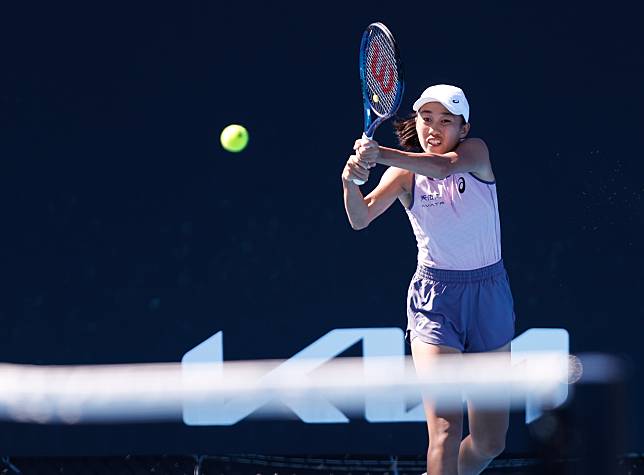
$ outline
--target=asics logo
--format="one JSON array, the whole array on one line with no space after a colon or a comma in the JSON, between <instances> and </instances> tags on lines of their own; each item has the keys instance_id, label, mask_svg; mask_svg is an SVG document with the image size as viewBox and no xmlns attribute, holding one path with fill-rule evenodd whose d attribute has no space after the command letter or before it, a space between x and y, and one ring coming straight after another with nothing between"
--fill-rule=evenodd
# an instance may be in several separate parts
<instances>
[{"instance_id":1,"label":"asics logo","mask_svg":"<svg viewBox=\"0 0 644 475\"><path fill-rule=\"evenodd\" d=\"M465 189L465 181L463 177L459 177L457 184L459 193L464 193Z\"/></svg>"}]
</instances>

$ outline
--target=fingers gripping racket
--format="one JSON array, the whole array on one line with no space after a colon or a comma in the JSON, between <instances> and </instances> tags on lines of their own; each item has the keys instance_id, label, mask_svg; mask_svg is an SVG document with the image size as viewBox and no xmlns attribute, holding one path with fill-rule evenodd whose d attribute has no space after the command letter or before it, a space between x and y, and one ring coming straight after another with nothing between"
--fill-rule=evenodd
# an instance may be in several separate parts
<instances>
[{"instance_id":1,"label":"fingers gripping racket","mask_svg":"<svg viewBox=\"0 0 644 475\"><path fill-rule=\"evenodd\" d=\"M363 34L360 49L359 64L364 110L364 129L363 138L372 138L377 127L396 113L401 103L404 90L403 70L399 52L393 36L389 30L384 24L377 22L369 25ZM354 183L360 185L365 184L363 180L353 179Z\"/></svg>"}]
</instances>

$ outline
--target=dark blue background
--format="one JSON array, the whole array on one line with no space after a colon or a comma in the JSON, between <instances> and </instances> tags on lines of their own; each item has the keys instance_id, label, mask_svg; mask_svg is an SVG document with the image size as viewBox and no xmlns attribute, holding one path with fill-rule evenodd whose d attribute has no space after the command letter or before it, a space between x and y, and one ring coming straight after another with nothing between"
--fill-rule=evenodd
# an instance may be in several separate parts
<instances>
[{"instance_id":1,"label":"dark blue background","mask_svg":"<svg viewBox=\"0 0 644 475\"><path fill-rule=\"evenodd\" d=\"M307 3L241 4L206 1L3 5L0 20L2 67L0 95L1 241L0 362L70 364L173 361L216 331L225 330L225 359L287 358L335 327L404 326L404 295L415 264L415 241L399 203L363 232L352 232L344 215L339 174L363 125L356 58L362 29L372 21L384 21L397 37L406 67L407 91L401 110L406 115L417 95L429 84L445 82L463 86L471 105L472 135L484 138L489 144L498 185L504 256L516 301L517 334L531 327L562 327L570 330L572 352L599 351L620 355L630 363L628 450L643 450L642 321L642 164L640 146L643 73L641 25L633 9L614 1L598 10L586 3L473 4L390 4ZM248 452L423 452L426 439L423 424L375 426L357 421L348 428L309 426L295 422L243 423L232 429L190 428L177 424L74 428L0 425L1 453ZM218 135L228 123L244 123L252 136L247 150L235 156L220 149ZM508 451L526 451L524 428L513 425ZM382 144L395 145L389 124L375 134ZM376 184L380 168L365 189Z\"/></svg>"}]
</instances>

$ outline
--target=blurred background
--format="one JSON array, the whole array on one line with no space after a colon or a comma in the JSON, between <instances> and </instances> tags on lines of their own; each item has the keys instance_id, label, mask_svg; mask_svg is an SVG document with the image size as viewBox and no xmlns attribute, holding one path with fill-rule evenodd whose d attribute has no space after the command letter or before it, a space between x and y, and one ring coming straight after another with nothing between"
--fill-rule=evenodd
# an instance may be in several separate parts
<instances>
[{"instance_id":1,"label":"blurred background","mask_svg":"<svg viewBox=\"0 0 644 475\"><path fill-rule=\"evenodd\" d=\"M218 331L223 330L225 359L288 358L334 328L405 327L405 294L416 264L415 238L399 202L364 231L352 231L344 214L340 173L363 124L357 61L361 32L372 21L383 21L396 36L406 68L406 93L399 114L406 117L416 96L431 83L451 83L464 88L471 106L471 134L488 142L498 187L503 253L514 293L518 335L531 327L568 329L572 353L607 352L626 361L628 374L624 452L644 451L643 325L643 166L640 149L643 71L641 18L630 4L613 2L599 9L583 2L441 3L346 3L270 2L250 4L205 1L175 2L3 3L0 15L0 170L1 234L0 362L32 364L75 364L179 361L184 353ZM244 421L232 427L188 427L179 422L76 427L0 424L0 454L12 455L304 453L424 454L427 433L423 423L375 424L353 419L349 425L311 425L296 421ZM245 125L250 133L249 146L240 154L223 151L218 133L231 122ZM510 430L507 453L531 453L529 431L519 415ZM390 124L384 124L374 137L385 145L396 145ZM363 189L373 188L384 170L379 166Z\"/></svg>"}]
</instances>

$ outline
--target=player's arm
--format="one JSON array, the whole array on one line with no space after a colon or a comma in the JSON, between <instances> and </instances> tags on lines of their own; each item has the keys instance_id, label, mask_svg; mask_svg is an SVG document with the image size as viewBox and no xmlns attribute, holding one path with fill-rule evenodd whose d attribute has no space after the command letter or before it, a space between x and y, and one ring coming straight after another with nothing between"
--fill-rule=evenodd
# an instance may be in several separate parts
<instances>
[{"instance_id":1,"label":"player's arm","mask_svg":"<svg viewBox=\"0 0 644 475\"><path fill-rule=\"evenodd\" d=\"M476 138L468 138L458 145L454 151L444 154L422 153L415 153L379 146L373 141L363 141L363 145L358 146L356 153L361 160L401 168L422 175L437 179L442 179L451 174L472 172L480 176L490 176L491 170L488 148L483 140Z\"/></svg>"},{"instance_id":2,"label":"player's arm","mask_svg":"<svg viewBox=\"0 0 644 475\"><path fill-rule=\"evenodd\" d=\"M362 193L358 185L354 184L350 175L345 166L345 172L342 177L344 192L344 200L345 208L349 221L353 229L358 230L366 228L373 220L379 216L391 206L397 198L408 192L405 180L409 175L405 170L391 167L386 170L376 188L365 197Z\"/></svg>"}]
</instances>

